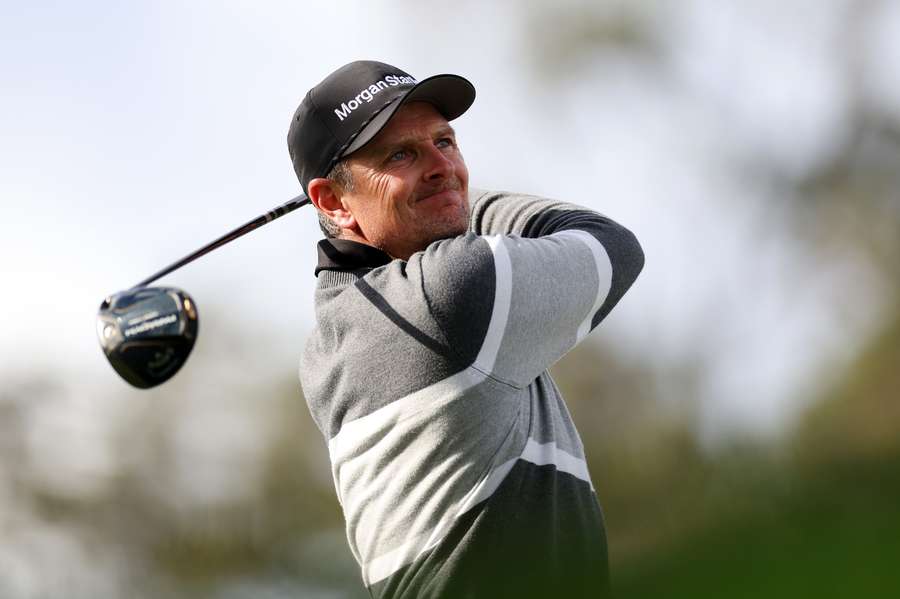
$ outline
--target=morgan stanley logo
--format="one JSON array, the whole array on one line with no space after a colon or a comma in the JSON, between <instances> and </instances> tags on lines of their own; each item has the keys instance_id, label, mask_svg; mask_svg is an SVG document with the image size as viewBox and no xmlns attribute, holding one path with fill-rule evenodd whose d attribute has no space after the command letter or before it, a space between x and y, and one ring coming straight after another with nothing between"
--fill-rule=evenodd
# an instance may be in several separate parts
<instances>
[{"instance_id":1,"label":"morgan stanley logo","mask_svg":"<svg viewBox=\"0 0 900 599\"><path fill-rule=\"evenodd\" d=\"M417 81L413 77L396 75L387 75L387 76L357 93L355 97L347 101L341 103L340 107L333 110L341 122L355 110L361 106L363 102L370 103L381 90L402 85L414 85Z\"/></svg>"}]
</instances>

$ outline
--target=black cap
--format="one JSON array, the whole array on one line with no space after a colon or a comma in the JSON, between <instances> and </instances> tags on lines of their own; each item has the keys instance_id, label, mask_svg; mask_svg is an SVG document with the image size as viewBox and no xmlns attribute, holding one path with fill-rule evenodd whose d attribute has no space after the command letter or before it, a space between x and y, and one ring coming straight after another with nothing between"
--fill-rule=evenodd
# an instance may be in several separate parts
<instances>
[{"instance_id":1,"label":"black cap","mask_svg":"<svg viewBox=\"0 0 900 599\"><path fill-rule=\"evenodd\" d=\"M457 75L445 74L433 76L418 82L411 75L391 65L374 61L356 61L339 68L308 92L294 114L287 137L289 151L294 169L305 193L309 180L326 176L341 158L360 148L374 137L387 123L400 106L409 101L425 101L431 103L449 121L463 114L473 103L475 96L474 86L466 79Z\"/></svg>"}]
</instances>

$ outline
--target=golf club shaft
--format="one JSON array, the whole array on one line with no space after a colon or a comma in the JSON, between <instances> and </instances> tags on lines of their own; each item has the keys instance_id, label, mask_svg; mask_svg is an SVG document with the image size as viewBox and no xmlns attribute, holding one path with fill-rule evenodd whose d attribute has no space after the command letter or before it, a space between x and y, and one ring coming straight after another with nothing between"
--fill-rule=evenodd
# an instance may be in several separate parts
<instances>
[{"instance_id":1,"label":"golf club shaft","mask_svg":"<svg viewBox=\"0 0 900 599\"><path fill-rule=\"evenodd\" d=\"M276 219L311 202L304 193L246 223L174 263L136 284L132 289L146 286L160 278L172 272L214 250Z\"/></svg>"}]
</instances>

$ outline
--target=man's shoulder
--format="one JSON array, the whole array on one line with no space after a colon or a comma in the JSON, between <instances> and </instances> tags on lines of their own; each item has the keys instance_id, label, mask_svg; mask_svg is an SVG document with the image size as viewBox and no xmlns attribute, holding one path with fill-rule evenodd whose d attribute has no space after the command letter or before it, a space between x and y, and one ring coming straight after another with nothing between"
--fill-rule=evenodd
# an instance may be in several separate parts
<instances>
[{"instance_id":1,"label":"man's shoulder","mask_svg":"<svg viewBox=\"0 0 900 599\"><path fill-rule=\"evenodd\" d=\"M506 191L488 190L480 188L469 188L470 224L469 230L479 235L514 235L530 237L530 224L543 215L585 210L582 206L529 193Z\"/></svg>"},{"instance_id":2,"label":"man's shoulder","mask_svg":"<svg viewBox=\"0 0 900 599\"><path fill-rule=\"evenodd\" d=\"M513 205L525 203L530 204L537 202L545 202L552 201L545 197L533 194L507 190L488 189L479 187L470 187L468 191L468 199L470 208L473 212L479 209L483 210L488 206L496 204L507 205Z\"/></svg>"},{"instance_id":3,"label":"man's shoulder","mask_svg":"<svg viewBox=\"0 0 900 599\"><path fill-rule=\"evenodd\" d=\"M535 194L518 191L509 190L489 189L481 187L469 187L468 192L468 197L470 201L492 198L501 199L522 199L551 200L549 198Z\"/></svg>"}]
</instances>

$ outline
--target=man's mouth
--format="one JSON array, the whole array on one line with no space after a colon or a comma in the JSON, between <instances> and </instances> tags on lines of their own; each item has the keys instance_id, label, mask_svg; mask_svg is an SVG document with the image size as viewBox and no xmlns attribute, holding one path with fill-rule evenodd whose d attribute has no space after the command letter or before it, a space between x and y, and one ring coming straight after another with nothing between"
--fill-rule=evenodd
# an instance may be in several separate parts
<instances>
[{"instance_id":1,"label":"man's mouth","mask_svg":"<svg viewBox=\"0 0 900 599\"><path fill-rule=\"evenodd\" d=\"M426 200L446 198L456 198L458 193L461 192L461 184L457 181L453 182L433 190L429 190L423 193L417 194L416 204Z\"/></svg>"}]
</instances>

